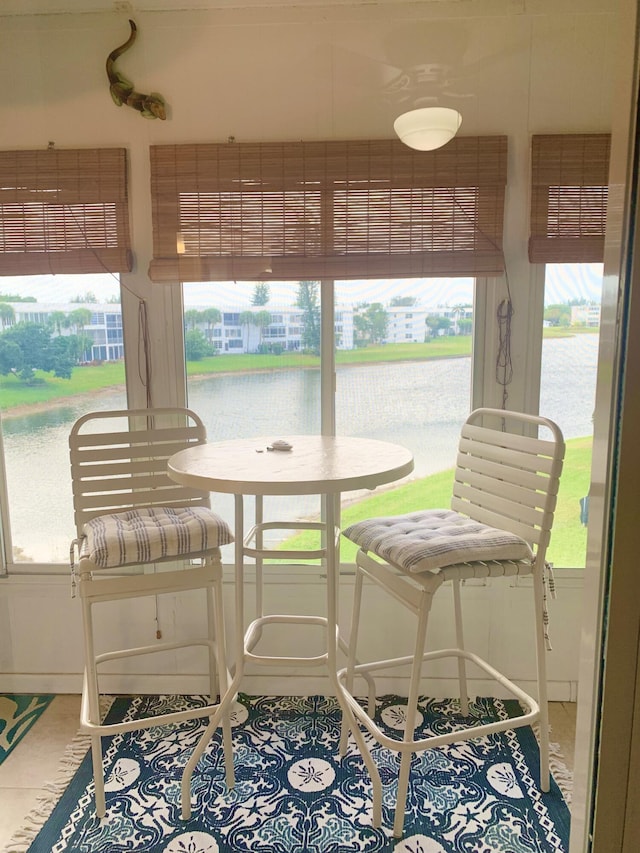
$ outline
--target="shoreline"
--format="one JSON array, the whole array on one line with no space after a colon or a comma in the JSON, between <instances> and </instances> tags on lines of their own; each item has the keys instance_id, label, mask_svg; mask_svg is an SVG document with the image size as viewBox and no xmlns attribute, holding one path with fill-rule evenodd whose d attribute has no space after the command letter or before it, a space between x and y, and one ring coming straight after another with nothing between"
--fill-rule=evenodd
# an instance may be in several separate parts
<instances>
[{"instance_id":1,"label":"shoreline","mask_svg":"<svg viewBox=\"0 0 640 853\"><path fill-rule=\"evenodd\" d=\"M20 404L16 406L5 408L0 404L0 416L3 421L15 418L26 417L70 405L76 404L84 399L90 401L102 394L111 393L120 388L126 389L124 385L104 386L92 392L84 391L44 401ZM187 375L187 382L192 381L198 382L214 377L228 377L234 375L258 374L276 372L307 370L319 370L319 366L299 366L218 371L201 373L195 373ZM457 355L436 356L426 359L417 359L413 358L385 360L367 361L336 365L337 370L390 364L407 363L417 363L464 358L470 358L471 354L459 354Z\"/></svg>"}]
</instances>

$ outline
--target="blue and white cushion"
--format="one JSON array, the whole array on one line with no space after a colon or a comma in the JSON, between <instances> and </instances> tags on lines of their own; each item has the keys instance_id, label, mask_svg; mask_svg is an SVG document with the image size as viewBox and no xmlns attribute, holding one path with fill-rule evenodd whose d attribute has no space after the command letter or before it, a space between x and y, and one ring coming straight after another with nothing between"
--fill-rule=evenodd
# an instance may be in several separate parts
<instances>
[{"instance_id":1,"label":"blue and white cushion","mask_svg":"<svg viewBox=\"0 0 640 853\"><path fill-rule=\"evenodd\" d=\"M410 573L434 571L459 563L484 561L531 560L533 556L530 546L525 540L515 534L480 523L451 510L443 509L433 509L396 516L372 518L353 524L342 531L344 536L358 545L361 549L372 553Z\"/></svg>"},{"instance_id":2,"label":"blue and white cushion","mask_svg":"<svg viewBox=\"0 0 640 853\"><path fill-rule=\"evenodd\" d=\"M227 523L207 507L195 506L191 507L157 507L132 510L95 517L84 525L81 556L90 558L95 565L105 569L203 553L233 541L233 536Z\"/></svg>"}]
</instances>

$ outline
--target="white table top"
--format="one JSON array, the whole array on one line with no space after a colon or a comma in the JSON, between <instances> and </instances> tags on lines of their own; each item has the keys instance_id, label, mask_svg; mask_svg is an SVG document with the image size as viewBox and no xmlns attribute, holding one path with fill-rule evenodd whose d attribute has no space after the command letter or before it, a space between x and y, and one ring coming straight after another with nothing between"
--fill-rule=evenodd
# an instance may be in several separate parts
<instances>
[{"instance_id":1,"label":"white table top","mask_svg":"<svg viewBox=\"0 0 640 853\"><path fill-rule=\"evenodd\" d=\"M372 489L379 485L397 480L412 472L414 465L412 453L401 445L356 437L306 435L277 435L293 446L291 451L267 451L275 436L232 440L198 445L176 453L168 462L169 475L180 484L215 492L251 495L323 494L367 488Z\"/></svg>"}]
</instances>

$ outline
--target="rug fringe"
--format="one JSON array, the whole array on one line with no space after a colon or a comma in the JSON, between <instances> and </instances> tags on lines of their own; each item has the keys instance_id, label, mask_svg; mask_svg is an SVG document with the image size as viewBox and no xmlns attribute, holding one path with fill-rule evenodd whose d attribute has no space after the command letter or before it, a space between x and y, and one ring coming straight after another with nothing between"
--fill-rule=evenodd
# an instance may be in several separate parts
<instances>
[{"instance_id":1,"label":"rug fringe","mask_svg":"<svg viewBox=\"0 0 640 853\"><path fill-rule=\"evenodd\" d=\"M549 768L554 780L561 792L569 810L571 810L573 783L573 772L567 766L560 746L557 742L549 741ZM540 742L540 731L537 723L532 726L537 741Z\"/></svg>"},{"instance_id":2,"label":"rug fringe","mask_svg":"<svg viewBox=\"0 0 640 853\"><path fill-rule=\"evenodd\" d=\"M573 785L573 772L567 767L560 747L558 743L550 742L549 747L549 757L550 771L562 794L569 809L571 809Z\"/></svg>"},{"instance_id":3,"label":"rug fringe","mask_svg":"<svg viewBox=\"0 0 640 853\"><path fill-rule=\"evenodd\" d=\"M8 844L4 849L4 853L25 853L51 814L55 806L69 784L87 752L90 747L90 736L79 731L67 746L60 761L55 779L42 785L45 792L37 797L36 804L24 819L24 825L14 833ZM103 721L111 706L115 697L111 696L100 696L100 714Z\"/></svg>"}]
</instances>

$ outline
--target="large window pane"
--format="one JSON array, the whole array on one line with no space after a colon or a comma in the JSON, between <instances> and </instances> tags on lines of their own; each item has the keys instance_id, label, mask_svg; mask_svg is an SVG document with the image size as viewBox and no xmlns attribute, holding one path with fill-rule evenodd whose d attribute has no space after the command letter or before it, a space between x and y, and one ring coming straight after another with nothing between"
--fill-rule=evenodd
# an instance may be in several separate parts
<instances>
[{"instance_id":1,"label":"large window pane","mask_svg":"<svg viewBox=\"0 0 640 853\"><path fill-rule=\"evenodd\" d=\"M413 451L417 466L411 483L375 492L385 502L384 511L401 512L423 506L448 504L458 435L470 405L471 348L473 280L448 280L340 282L335 283L334 328L336 375L336 432L401 443ZM322 286L315 282L264 285L214 284L184 286L185 326L189 403L205 420L210 440L262 435L266 440L321 431L320 392L319 323ZM271 499L265 503L269 518L306 518L319 514L318 499L313 497ZM373 511L366 502L368 493L343 495L344 513ZM234 504L227 496L215 495L214 507L231 522Z\"/></svg>"},{"instance_id":2,"label":"large window pane","mask_svg":"<svg viewBox=\"0 0 640 853\"><path fill-rule=\"evenodd\" d=\"M336 420L338 433L400 443L412 451L416 468L407 483L391 484L387 489L343 496L343 519L346 524L371 515L390 515L431 507L449 506L455 458L460 428L470 409L473 308L473 279L370 281L356 286L353 282L337 285L337 298L352 307L355 333L354 350L337 354L337 381ZM355 548L343 541L342 556L346 562L354 558Z\"/></svg>"},{"instance_id":3,"label":"large window pane","mask_svg":"<svg viewBox=\"0 0 640 853\"><path fill-rule=\"evenodd\" d=\"M245 283L184 284L184 310L188 405L204 419L210 441L263 436L266 444L281 437L320 432L320 286L316 283L292 283L261 285ZM319 499L315 496L265 499L265 511L270 517L288 519L319 513ZM233 524L233 501L230 496L214 495L213 500L216 510Z\"/></svg>"},{"instance_id":4,"label":"large window pane","mask_svg":"<svg viewBox=\"0 0 640 853\"><path fill-rule=\"evenodd\" d=\"M44 276L3 279L0 300L0 402L11 548L9 563L63 563L68 561L70 540L75 536L68 454L68 435L73 422L85 412L126 406L119 281L113 275L99 276Z\"/></svg>"},{"instance_id":5,"label":"large window pane","mask_svg":"<svg viewBox=\"0 0 640 853\"><path fill-rule=\"evenodd\" d=\"M567 450L548 560L558 567L584 567L586 552L586 527L592 451L592 431L595 396L602 282L602 264L549 264L545 272L545 303L540 394L540 414L558 422L567 442Z\"/></svg>"}]
</instances>

